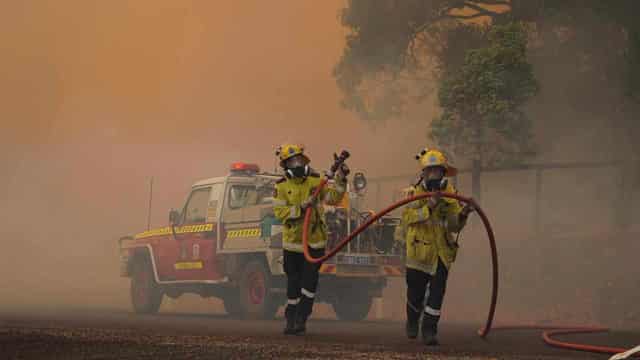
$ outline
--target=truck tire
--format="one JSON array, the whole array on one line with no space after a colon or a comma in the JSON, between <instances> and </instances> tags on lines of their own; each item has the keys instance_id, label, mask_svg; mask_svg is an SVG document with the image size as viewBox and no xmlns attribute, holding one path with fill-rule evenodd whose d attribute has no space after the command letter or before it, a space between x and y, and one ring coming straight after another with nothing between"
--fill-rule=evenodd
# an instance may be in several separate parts
<instances>
[{"instance_id":1,"label":"truck tire","mask_svg":"<svg viewBox=\"0 0 640 360\"><path fill-rule=\"evenodd\" d=\"M163 298L163 292L156 282L154 276L150 260L148 256L144 256L135 260L132 267L132 273L130 287L130 295L134 311L140 314L153 314L158 312Z\"/></svg>"},{"instance_id":2,"label":"truck tire","mask_svg":"<svg viewBox=\"0 0 640 360\"><path fill-rule=\"evenodd\" d=\"M239 298L239 303L242 309L242 313L245 318L256 319L273 319L278 309L278 305L276 301L276 296L270 291L271 287L271 274L262 261L251 261L245 265L240 279Z\"/></svg>"},{"instance_id":3,"label":"truck tire","mask_svg":"<svg viewBox=\"0 0 640 360\"><path fill-rule=\"evenodd\" d=\"M346 321L360 321L366 318L371 308L373 300L373 297L369 295L365 292L361 293L355 292L348 292L340 295L332 302L332 306L338 318L338 319Z\"/></svg>"}]
</instances>

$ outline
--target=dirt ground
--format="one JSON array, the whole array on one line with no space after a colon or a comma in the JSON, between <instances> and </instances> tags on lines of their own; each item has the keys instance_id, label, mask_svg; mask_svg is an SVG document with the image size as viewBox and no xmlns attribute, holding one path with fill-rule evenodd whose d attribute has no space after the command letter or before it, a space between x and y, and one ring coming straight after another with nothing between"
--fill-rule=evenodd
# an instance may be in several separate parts
<instances>
[{"instance_id":1,"label":"dirt ground","mask_svg":"<svg viewBox=\"0 0 640 360\"><path fill-rule=\"evenodd\" d=\"M368 321L352 323L326 319L311 319L306 336L294 337L281 335L283 319L279 318L271 321L235 320L224 315L187 313L162 313L157 315L139 316L126 311L105 309L88 311L67 309L58 311L12 311L0 312L0 359L206 359L370 359L607 359L607 355L597 355L551 348L543 344L538 331L496 331L485 341L475 335L476 325L444 323L441 328L441 347L425 348L421 343L404 338L403 323L392 321ZM640 339L640 333L613 332L608 334L573 336L570 340L625 347L630 347Z\"/></svg>"}]
</instances>

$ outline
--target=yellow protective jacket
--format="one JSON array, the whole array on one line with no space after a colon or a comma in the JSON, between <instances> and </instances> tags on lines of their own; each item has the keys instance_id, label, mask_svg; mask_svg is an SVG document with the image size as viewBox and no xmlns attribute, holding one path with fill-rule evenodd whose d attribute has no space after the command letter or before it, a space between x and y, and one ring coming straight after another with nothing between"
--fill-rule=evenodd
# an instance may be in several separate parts
<instances>
[{"instance_id":1,"label":"yellow protective jacket","mask_svg":"<svg viewBox=\"0 0 640 360\"><path fill-rule=\"evenodd\" d=\"M274 214L283 224L283 248L287 250L302 253L302 231L305 212L301 209L300 205L311 196L321 181L319 175L313 174L305 178L284 179L276 184L276 196L274 202ZM321 203L336 205L341 201L346 190L346 182L336 180L335 185L325 186L319 196L318 206L313 208L310 225L309 246L315 249L325 248L327 237L327 228Z\"/></svg>"},{"instance_id":2,"label":"yellow protective jacket","mask_svg":"<svg viewBox=\"0 0 640 360\"><path fill-rule=\"evenodd\" d=\"M449 270L456 257L458 246L452 233L459 233L466 223L459 220L459 213L463 208L457 200L442 197L440 202L432 212L428 207L426 199L414 202L413 208L409 205L403 210L401 222L396 231L395 239L406 244L406 267L433 275L435 275L439 258ZM427 192L422 186L418 185L411 190L416 195ZM457 193L450 183L444 192Z\"/></svg>"}]
</instances>

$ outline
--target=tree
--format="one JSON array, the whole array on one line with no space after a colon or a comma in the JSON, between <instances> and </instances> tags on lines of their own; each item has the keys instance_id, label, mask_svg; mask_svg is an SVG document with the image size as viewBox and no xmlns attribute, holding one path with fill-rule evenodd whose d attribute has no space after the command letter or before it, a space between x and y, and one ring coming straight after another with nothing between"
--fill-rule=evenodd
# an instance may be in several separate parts
<instances>
[{"instance_id":1,"label":"tree","mask_svg":"<svg viewBox=\"0 0 640 360\"><path fill-rule=\"evenodd\" d=\"M439 103L443 110L441 115L431 122L431 136L441 147L463 157L481 161L484 165L492 165L520 159L522 155L532 152L530 120L521 108L538 92L538 84L534 78L532 66L527 60L527 27L518 21L504 25L485 27L482 31L487 40L488 46L468 51L460 68L456 71L447 72L440 81L438 95Z\"/></svg>"},{"instance_id":2,"label":"tree","mask_svg":"<svg viewBox=\"0 0 640 360\"><path fill-rule=\"evenodd\" d=\"M440 79L446 78L462 66L468 51L486 46L486 37L480 36L474 25L484 23L490 27L520 21L527 23L530 30L529 59L544 91L540 94L545 101L529 106L531 115L536 115L536 126L544 129L564 123L567 128L589 126L585 119L606 119L611 122L611 128L619 130L634 154L640 157L640 142L633 140L640 136L640 127L636 120L640 111L640 23L635 19L637 0L512 0L508 1L414 0L350 0L341 15L342 24L349 29L343 54L333 72L343 96L342 105L370 124L405 116L408 108L426 101ZM627 149L616 142L615 149ZM624 156L625 150L615 150Z\"/></svg>"},{"instance_id":3,"label":"tree","mask_svg":"<svg viewBox=\"0 0 640 360\"><path fill-rule=\"evenodd\" d=\"M523 1L471 1L447 0L371 1L351 0L342 13L342 23L353 31L348 37L343 55L334 72L338 84L344 95L342 105L357 114L364 120L373 124L404 115L408 107L422 103L436 88L443 113L432 125L432 136L438 143L458 154L483 154L484 161L504 160L529 150L529 121L521 110L522 102L520 95L527 99L525 92L532 92L536 86L518 77L531 75L531 67L516 68L520 63L501 72L497 67L508 65L499 61L526 61L526 32L521 25L513 25L498 31L492 31L490 26L481 26L474 21L489 20L494 24L509 23L508 15L514 8L521 13ZM470 141L481 134L484 141L474 143L473 151L469 147ZM488 70L492 73L474 74L476 83L470 84L469 74ZM508 34L518 37L510 40L521 42L517 44L505 44ZM510 97L504 91L510 91L517 86L518 96ZM480 95L488 90L494 98L492 104L489 95L482 100ZM499 146L487 147L487 142L499 140ZM462 88L476 93L463 93ZM484 109L470 110L473 106ZM464 130L469 124L475 127Z\"/></svg>"},{"instance_id":4,"label":"tree","mask_svg":"<svg viewBox=\"0 0 640 360\"><path fill-rule=\"evenodd\" d=\"M343 94L342 106L356 113L364 120L375 123L403 115L407 106L425 101L425 95L431 93L434 77L431 69L461 63L468 46L476 46L474 32L465 22L500 15L499 10L492 10L491 6L509 7L509 1L497 0L475 1L445 0L381 0L377 1L359 0L350 0L341 13L342 24L352 31L347 36L343 55L333 71L336 81Z\"/></svg>"}]
</instances>

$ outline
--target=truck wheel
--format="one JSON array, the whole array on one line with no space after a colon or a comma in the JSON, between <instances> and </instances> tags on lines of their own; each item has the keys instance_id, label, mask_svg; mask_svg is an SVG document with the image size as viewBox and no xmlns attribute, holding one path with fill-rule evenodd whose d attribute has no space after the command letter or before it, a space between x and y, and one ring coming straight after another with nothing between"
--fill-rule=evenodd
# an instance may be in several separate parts
<instances>
[{"instance_id":1,"label":"truck wheel","mask_svg":"<svg viewBox=\"0 0 640 360\"><path fill-rule=\"evenodd\" d=\"M340 295L337 299L332 302L332 306L337 316L340 320L351 321L360 321L366 318L372 305L373 299L369 294L359 294L355 292L350 292Z\"/></svg>"},{"instance_id":2,"label":"truck wheel","mask_svg":"<svg viewBox=\"0 0 640 360\"><path fill-rule=\"evenodd\" d=\"M255 319L272 319L277 311L278 307L275 302L275 296L270 292L271 284L271 277L270 273L264 264L258 261L250 261L244 268L240 282L239 301L242 307L243 313L245 317Z\"/></svg>"},{"instance_id":3,"label":"truck wheel","mask_svg":"<svg viewBox=\"0 0 640 360\"><path fill-rule=\"evenodd\" d=\"M130 290L130 296L135 313L148 314L152 314L157 313L162 302L163 292L155 281L150 259L146 256L134 261L132 272Z\"/></svg>"}]
</instances>

